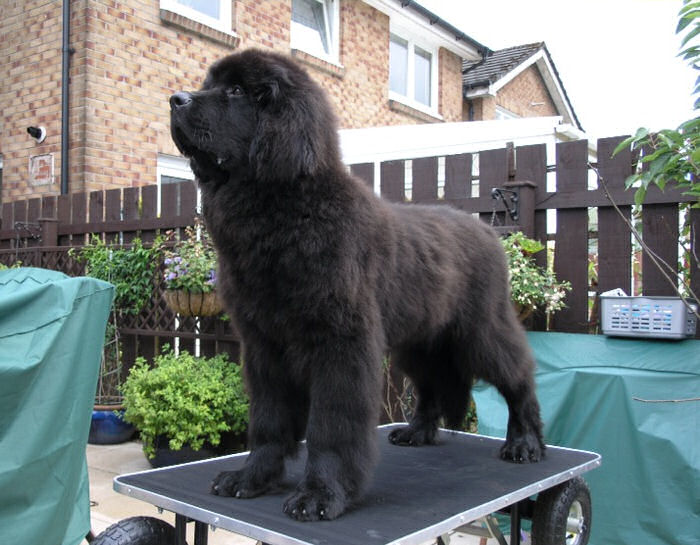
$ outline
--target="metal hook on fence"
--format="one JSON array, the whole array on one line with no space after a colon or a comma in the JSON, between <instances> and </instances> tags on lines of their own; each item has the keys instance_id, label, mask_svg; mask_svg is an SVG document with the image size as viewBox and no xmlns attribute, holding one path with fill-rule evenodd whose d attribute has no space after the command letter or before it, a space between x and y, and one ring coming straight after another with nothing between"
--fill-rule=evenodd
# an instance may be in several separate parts
<instances>
[{"instance_id":1,"label":"metal hook on fence","mask_svg":"<svg viewBox=\"0 0 700 545\"><path fill-rule=\"evenodd\" d=\"M517 222L519 218L519 196L517 191L503 188L493 188L491 191L491 196L493 200L493 208L492 212L491 225L494 225L496 214L496 203L499 199L502 202L505 209L512 221Z\"/></svg>"}]
</instances>

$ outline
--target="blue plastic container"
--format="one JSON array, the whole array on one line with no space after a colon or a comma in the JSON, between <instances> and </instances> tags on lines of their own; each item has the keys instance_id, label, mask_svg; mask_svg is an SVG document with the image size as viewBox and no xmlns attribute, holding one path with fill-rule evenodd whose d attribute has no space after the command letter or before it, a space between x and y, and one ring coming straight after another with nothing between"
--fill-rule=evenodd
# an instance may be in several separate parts
<instances>
[{"instance_id":1,"label":"blue plastic container","mask_svg":"<svg viewBox=\"0 0 700 545\"><path fill-rule=\"evenodd\" d=\"M135 432L135 428L130 424L126 422L122 419L123 411L105 410L93 410L88 441L91 444L115 444L125 442L132 438Z\"/></svg>"}]
</instances>

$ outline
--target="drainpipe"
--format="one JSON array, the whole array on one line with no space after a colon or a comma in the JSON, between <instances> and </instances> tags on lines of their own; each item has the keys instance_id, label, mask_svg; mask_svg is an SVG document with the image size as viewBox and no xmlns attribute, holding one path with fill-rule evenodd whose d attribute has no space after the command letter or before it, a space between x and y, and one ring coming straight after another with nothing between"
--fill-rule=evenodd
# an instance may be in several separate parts
<instances>
[{"instance_id":1,"label":"drainpipe","mask_svg":"<svg viewBox=\"0 0 700 545\"><path fill-rule=\"evenodd\" d=\"M61 130L61 184L60 193L64 195L69 193L69 84L70 56L72 52L70 48L70 0L63 0L62 56L61 110L62 123Z\"/></svg>"}]
</instances>

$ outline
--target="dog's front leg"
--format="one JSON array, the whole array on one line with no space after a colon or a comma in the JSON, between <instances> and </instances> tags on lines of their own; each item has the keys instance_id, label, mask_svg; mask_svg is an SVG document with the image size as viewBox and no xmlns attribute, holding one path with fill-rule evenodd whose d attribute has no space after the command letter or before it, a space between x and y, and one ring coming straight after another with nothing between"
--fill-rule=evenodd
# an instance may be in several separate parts
<instances>
[{"instance_id":1,"label":"dog's front leg","mask_svg":"<svg viewBox=\"0 0 700 545\"><path fill-rule=\"evenodd\" d=\"M272 349L272 343L262 343L261 346L246 344L245 370L250 397L249 424L248 434L251 451L242 470L221 472L213 481L211 490L214 494L239 498L252 498L274 489L279 485L283 474L285 457L295 453L299 441L303 436L308 406L306 393L295 389L287 368L282 362L281 356Z\"/></svg>"},{"instance_id":2,"label":"dog's front leg","mask_svg":"<svg viewBox=\"0 0 700 545\"><path fill-rule=\"evenodd\" d=\"M377 459L376 434L375 428L378 421L381 378L381 351L372 347L372 341L329 339L329 344L317 350L314 356L307 435L308 458L303 479L284 504L284 512L294 519L305 521L334 519L340 515L367 490Z\"/></svg>"}]
</instances>

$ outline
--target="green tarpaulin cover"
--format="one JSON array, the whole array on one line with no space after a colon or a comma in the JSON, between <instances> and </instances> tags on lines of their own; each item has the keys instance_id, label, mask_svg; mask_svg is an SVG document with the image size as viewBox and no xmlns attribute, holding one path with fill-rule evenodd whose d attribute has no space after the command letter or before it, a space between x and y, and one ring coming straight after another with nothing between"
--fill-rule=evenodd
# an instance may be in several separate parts
<instances>
[{"instance_id":1,"label":"green tarpaulin cover","mask_svg":"<svg viewBox=\"0 0 700 545\"><path fill-rule=\"evenodd\" d=\"M32 268L0 270L0 544L78 545L90 529L88 474L85 453L107 319L113 298L113 285L90 278L71 278L58 272Z\"/></svg>"},{"instance_id":2,"label":"green tarpaulin cover","mask_svg":"<svg viewBox=\"0 0 700 545\"><path fill-rule=\"evenodd\" d=\"M602 467L584 475L591 489L593 507L591 544L696 545L700 542L700 400L700 340L670 341L621 339L590 335L529 332L529 340L537 361L536 380L545 428L545 439L550 444L597 452L602 455ZM479 383L474 392L479 421L479 433L504 438L507 421L507 407L493 387Z\"/></svg>"}]
</instances>

